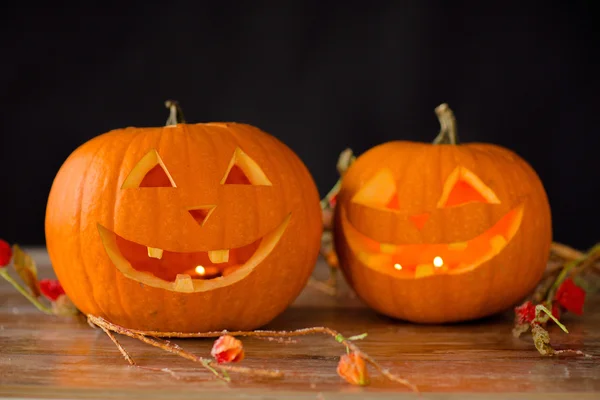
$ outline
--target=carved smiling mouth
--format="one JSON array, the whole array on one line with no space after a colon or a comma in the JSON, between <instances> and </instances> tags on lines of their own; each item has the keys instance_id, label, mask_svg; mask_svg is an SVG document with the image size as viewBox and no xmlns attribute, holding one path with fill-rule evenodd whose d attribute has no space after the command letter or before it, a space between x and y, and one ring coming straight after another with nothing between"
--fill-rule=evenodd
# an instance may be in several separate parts
<instances>
[{"instance_id":1,"label":"carved smiling mouth","mask_svg":"<svg viewBox=\"0 0 600 400\"><path fill-rule=\"evenodd\" d=\"M280 225L264 236L244 246L230 249L193 252L176 252L150 247L128 240L98 223L98 230L105 249L110 259L118 270L126 276L143 284L154 287L180 292L188 293L209 290L228 285L238 281L247 275L270 254L279 241L289 222L291 214L288 214Z\"/></svg>"},{"instance_id":2,"label":"carved smiling mouth","mask_svg":"<svg viewBox=\"0 0 600 400\"><path fill-rule=\"evenodd\" d=\"M524 205L519 205L506 214L490 228L475 238L463 242L435 244L412 244L398 245L378 242L366 236L353 227L347 218L345 210L341 209L341 220L345 236L352 251L363 264L371 268L398 278L412 279L441 274L454 274L463 273L473 269L496 256L512 239L520 227L523 215Z\"/></svg>"}]
</instances>

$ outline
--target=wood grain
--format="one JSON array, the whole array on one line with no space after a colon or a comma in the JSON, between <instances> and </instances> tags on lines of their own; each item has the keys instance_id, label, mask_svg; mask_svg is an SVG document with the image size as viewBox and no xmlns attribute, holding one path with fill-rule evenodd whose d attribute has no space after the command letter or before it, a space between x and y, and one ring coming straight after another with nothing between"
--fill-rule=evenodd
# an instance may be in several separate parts
<instances>
[{"instance_id":1,"label":"wood grain","mask_svg":"<svg viewBox=\"0 0 600 400\"><path fill-rule=\"evenodd\" d=\"M295 338L295 343L282 343L256 338L243 338L246 351L245 366L278 369L285 373L284 379L260 381L233 374L231 384L218 381L196 364L125 337L118 338L139 365L157 368L168 368L177 374L177 378L169 374L129 366L109 338L99 329L91 329L83 318L65 318L44 316L2 280L0 284L0 396L7 398L99 398L106 399L137 398L154 399L161 398L180 399L203 398L266 399L419 398L402 386L386 381L372 371L373 384L366 388L352 387L336 375L337 360L345 349L326 335ZM473 322L443 326L413 325L378 315L367 308L342 284L342 296L334 298L308 287L288 310L265 328L288 330L313 326L328 326L348 336L368 332L368 337L357 344L387 368L417 385L426 399L512 398L517 399L600 398L600 297L589 298L584 317L568 316L563 320L571 333L565 334L556 327L549 328L556 348L574 348L590 354L590 358L570 356L543 358L534 348L529 335L516 339L511 336L512 312ZM212 342L208 339L173 340L189 351L208 357ZM40 277L54 276L44 250L31 250L40 268ZM315 277L324 278L326 270L321 262L315 270Z\"/></svg>"}]
</instances>

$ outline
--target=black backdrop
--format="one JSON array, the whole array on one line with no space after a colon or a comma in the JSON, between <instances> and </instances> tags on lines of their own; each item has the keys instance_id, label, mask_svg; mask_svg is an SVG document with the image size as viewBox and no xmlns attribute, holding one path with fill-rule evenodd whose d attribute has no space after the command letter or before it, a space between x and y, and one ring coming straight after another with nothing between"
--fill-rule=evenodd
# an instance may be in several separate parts
<instances>
[{"instance_id":1,"label":"black backdrop","mask_svg":"<svg viewBox=\"0 0 600 400\"><path fill-rule=\"evenodd\" d=\"M71 151L89 138L116 127L164 125L167 115L164 99L179 99L188 121L235 121L251 123L280 138L299 154L314 176L322 196L336 180L335 161L340 151L349 146L359 154L375 144L394 139L431 141L439 129L433 108L446 101L456 113L461 141L487 141L510 147L530 162L545 183L553 211L555 240L586 248L600 239L598 196L600 145L598 115L600 109L599 46L593 31L592 1L548 2L528 6L523 2L455 2L433 1L308 2L252 1L235 3L166 1L153 5L148 2L82 3L65 6L53 1L40 8L24 2L2 9L0 82L2 101L2 135L0 143L0 238L23 244L44 244L45 202L55 173Z\"/></svg>"}]
</instances>

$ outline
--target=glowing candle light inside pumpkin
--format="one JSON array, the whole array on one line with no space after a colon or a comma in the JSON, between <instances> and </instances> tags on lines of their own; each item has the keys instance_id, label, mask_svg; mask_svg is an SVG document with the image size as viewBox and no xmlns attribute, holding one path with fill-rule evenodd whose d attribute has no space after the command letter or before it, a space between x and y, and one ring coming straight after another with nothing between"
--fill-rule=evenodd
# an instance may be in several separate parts
<instances>
[{"instance_id":1,"label":"glowing candle light inside pumpkin","mask_svg":"<svg viewBox=\"0 0 600 400\"><path fill-rule=\"evenodd\" d=\"M441 257L437 256L433 258L433 265L438 268L442 266L443 264L443 259Z\"/></svg>"},{"instance_id":2,"label":"glowing candle light inside pumpkin","mask_svg":"<svg viewBox=\"0 0 600 400\"><path fill-rule=\"evenodd\" d=\"M192 269L185 272L194 278L195 275L196 279L210 279L220 276L221 272L219 268L214 266L207 266L199 265Z\"/></svg>"},{"instance_id":3,"label":"glowing candle light inside pumpkin","mask_svg":"<svg viewBox=\"0 0 600 400\"><path fill-rule=\"evenodd\" d=\"M203 276L206 274L206 269L201 265L197 265L195 269L195 272L200 275Z\"/></svg>"},{"instance_id":4,"label":"glowing candle light inside pumpkin","mask_svg":"<svg viewBox=\"0 0 600 400\"><path fill-rule=\"evenodd\" d=\"M394 268L397 270L402 270L402 268L401 264L397 263L394 265Z\"/></svg>"}]
</instances>

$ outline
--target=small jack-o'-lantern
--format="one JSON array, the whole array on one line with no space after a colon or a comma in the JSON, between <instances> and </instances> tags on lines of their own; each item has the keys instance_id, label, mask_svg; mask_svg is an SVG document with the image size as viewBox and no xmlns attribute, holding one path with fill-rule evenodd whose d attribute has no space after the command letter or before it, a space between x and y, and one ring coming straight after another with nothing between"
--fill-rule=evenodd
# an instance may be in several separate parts
<instances>
[{"instance_id":1,"label":"small jack-o'-lantern","mask_svg":"<svg viewBox=\"0 0 600 400\"><path fill-rule=\"evenodd\" d=\"M454 118L446 104L436 108L443 129L434 144L400 141L390 142L374 147L357 158L344 175L341 190L338 196L335 220L335 245L345 277L361 298L374 309L389 316L414 322L439 323L474 319L501 311L517 302L535 287L545 269L551 243L551 216L547 196L540 180L532 168L513 152L495 145L475 143L457 145Z\"/></svg>"},{"instance_id":2,"label":"small jack-o'-lantern","mask_svg":"<svg viewBox=\"0 0 600 400\"><path fill-rule=\"evenodd\" d=\"M318 191L308 170L294 152L277 139L252 126L236 123L177 123L164 127L119 129L101 135L82 145L69 156L56 176L48 199L46 221L47 248L53 267L67 294L82 312L104 317L113 322L135 329L184 332L229 329L254 329L270 321L288 306L304 287L318 257L321 231L321 217Z\"/></svg>"}]
</instances>

